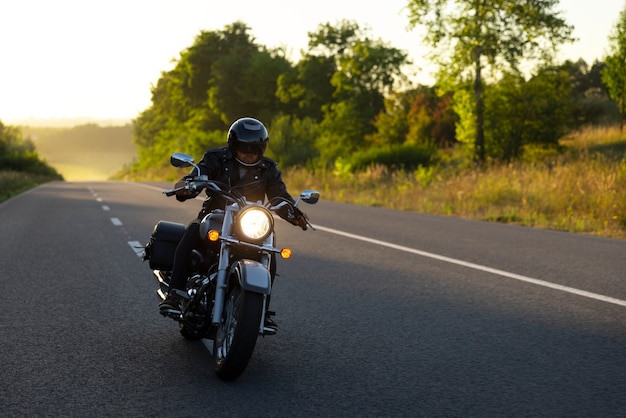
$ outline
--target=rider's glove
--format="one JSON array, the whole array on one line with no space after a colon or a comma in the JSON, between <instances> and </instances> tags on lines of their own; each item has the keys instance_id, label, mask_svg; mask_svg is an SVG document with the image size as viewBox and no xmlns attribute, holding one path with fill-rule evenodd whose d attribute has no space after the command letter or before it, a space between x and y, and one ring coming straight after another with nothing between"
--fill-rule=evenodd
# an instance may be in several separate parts
<instances>
[{"instance_id":1,"label":"rider's glove","mask_svg":"<svg viewBox=\"0 0 626 418\"><path fill-rule=\"evenodd\" d=\"M307 230L308 220L307 216L302 211L297 208L296 207L294 213L290 213L290 216L288 217L288 221L294 225L302 228L302 230Z\"/></svg>"},{"instance_id":2,"label":"rider's glove","mask_svg":"<svg viewBox=\"0 0 626 418\"><path fill-rule=\"evenodd\" d=\"M184 188L176 192L176 199L181 202L193 197L194 197L194 194L188 189ZM184 187L188 181L184 178L180 180L175 184L175 188Z\"/></svg>"}]
</instances>

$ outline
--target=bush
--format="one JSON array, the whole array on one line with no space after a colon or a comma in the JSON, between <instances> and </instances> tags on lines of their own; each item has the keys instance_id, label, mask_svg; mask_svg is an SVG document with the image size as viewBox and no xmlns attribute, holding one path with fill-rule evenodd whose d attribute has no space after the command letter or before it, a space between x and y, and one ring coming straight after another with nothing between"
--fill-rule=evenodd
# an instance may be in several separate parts
<instances>
[{"instance_id":1,"label":"bush","mask_svg":"<svg viewBox=\"0 0 626 418\"><path fill-rule=\"evenodd\" d=\"M433 164L438 151L435 145L423 143L415 145L394 145L372 148L358 151L349 157L340 157L336 163L336 167L341 167L341 171L361 171L372 165L381 165L391 169L406 170L413 170L420 166L428 166Z\"/></svg>"},{"instance_id":2,"label":"bush","mask_svg":"<svg viewBox=\"0 0 626 418\"><path fill-rule=\"evenodd\" d=\"M51 176L61 178L61 177L56 170L40 159L36 152L31 151L21 154L10 154L0 155L0 166L5 170L27 172L37 175Z\"/></svg>"}]
</instances>

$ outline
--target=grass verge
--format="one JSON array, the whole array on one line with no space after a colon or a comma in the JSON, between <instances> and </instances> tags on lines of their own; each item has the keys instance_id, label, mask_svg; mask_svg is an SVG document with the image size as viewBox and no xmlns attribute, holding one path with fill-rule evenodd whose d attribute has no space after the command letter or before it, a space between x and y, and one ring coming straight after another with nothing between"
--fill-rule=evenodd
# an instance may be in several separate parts
<instances>
[{"instance_id":1,"label":"grass verge","mask_svg":"<svg viewBox=\"0 0 626 418\"><path fill-rule=\"evenodd\" d=\"M0 170L0 202L9 199L9 198L39 185L50 181L63 179L61 177L52 175L33 174L28 172L4 170Z\"/></svg>"},{"instance_id":2,"label":"grass verge","mask_svg":"<svg viewBox=\"0 0 626 418\"><path fill-rule=\"evenodd\" d=\"M315 188L321 191L324 199L374 206L522 225L533 227L625 239L626 232L626 137L617 128L607 129L587 129L563 139L564 151L527 150L527 159L508 164L494 164L486 168L459 170L450 164L443 164L438 167L422 168L410 172L389 170L381 166L373 166L361 172L338 175L330 170L313 172L296 168L287 170L284 176L290 190L295 191L307 188Z\"/></svg>"}]
</instances>

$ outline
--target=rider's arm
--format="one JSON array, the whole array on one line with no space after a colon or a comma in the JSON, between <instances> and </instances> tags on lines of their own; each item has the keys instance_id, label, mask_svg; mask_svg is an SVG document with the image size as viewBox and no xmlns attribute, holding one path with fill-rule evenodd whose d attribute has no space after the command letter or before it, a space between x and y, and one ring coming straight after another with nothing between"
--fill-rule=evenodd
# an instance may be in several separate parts
<instances>
[{"instance_id":1,"label":"rider's arm","mask_svg":"<svg viewBox=\"0 0 626 418\"><path fill-rule=\"evenodd\" d=\"M288 193L286 186L282 179L282 175L277 165L274 165L267 171L266 194L270 200L277 198L282 198L292 203L296 203L292 196ZM307 229L306 215L296 207L289 206L285 206L275 212L282 218L295 225L300 227L305 230Z\"/></svg>"},{"instance_id":2,"label":"rider's arm","mask_svg":"<svg viewBox=\"0 0 626 418\"><path fill-rule=\"evenodd\" d=\"M217 168L219 165L219 158L220 152L217 150L211 150L206 152L201 160L197 165L200 169L200 174L205 175L210 179L215 178ZM184 201L188 199L194 198L199 194L186 189L183 189L176 193L176 197L178 201ZM181 187L185 186L186 182L198 175L198 174L194 167L189 174L183 177L176 183L175 188Z\"/></svg>"}]
</instances>

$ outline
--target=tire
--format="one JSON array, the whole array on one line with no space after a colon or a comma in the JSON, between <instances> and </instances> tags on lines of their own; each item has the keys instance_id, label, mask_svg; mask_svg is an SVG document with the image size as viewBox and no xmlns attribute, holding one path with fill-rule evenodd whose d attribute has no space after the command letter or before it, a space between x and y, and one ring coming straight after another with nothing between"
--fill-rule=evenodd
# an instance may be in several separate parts
<instances>
[{"instance_id":1,"label":"tire","mask_svg":"<svg viewBox=\"0 0 626 418\"><path fill-rule=\"evenodd\" d=\"M223 380L230 381L237 379L244 371L253 353L258 335L263 308L263 295L243 290L238 286L233 286L227 291L222 322L215 337L213 354L214 358L214 369L218 377Z\"/></svg>"}]
</instances>

